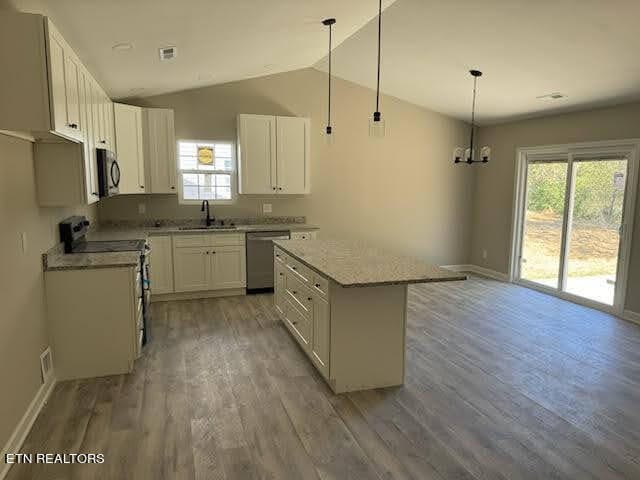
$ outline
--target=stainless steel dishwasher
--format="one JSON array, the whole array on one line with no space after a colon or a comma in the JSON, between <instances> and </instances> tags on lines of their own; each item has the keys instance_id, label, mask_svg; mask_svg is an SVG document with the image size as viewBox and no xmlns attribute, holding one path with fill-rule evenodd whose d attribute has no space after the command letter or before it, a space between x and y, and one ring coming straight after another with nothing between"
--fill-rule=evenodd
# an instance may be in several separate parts
<instances>
[{"instance_id":1,"label":"stainless steel dishwasher","mask_svg":"<svg viewBox=\"0 0 640 480\"><path fill-rule=\"evenodd\" d=\"M274 287L274 275L273 240L286 239L290 238L290 231L248 232L246 238L247 293L254 293L272 291Z\"/></svg>"}]
</instances>

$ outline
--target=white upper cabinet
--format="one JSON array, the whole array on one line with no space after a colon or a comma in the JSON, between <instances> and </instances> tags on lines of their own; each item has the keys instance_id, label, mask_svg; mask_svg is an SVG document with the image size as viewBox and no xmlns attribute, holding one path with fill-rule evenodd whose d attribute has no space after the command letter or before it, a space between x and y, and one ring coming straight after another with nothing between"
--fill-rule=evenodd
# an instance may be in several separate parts
<instances>
[{"instance_id":1,"label":"white upper cabinet","mask_svg":"<svg viewBox=\"0 0 640 480\"><path fill-rule=\"evenodd\" d=\"M81 109L80 112L80 121L83 126L84 134L82 167L84 171L84 189L88 205L99 201L96 151L96 147L93 131L95 127L93 121L93 112L91 100L92 88L93 80L83 68L79 73L78 77L79 95Z\"/></svg>"},{"instance_id":2,"label":"white upper cabinet","mask_svg":"<svg viewBox=\"0 0 640 480\"><path fill-rule=\"evenodd\" d=\"M79 76L82 66L75 54L51 22L47 21L45 25L47 36L49 56L48 60L50 84L50 105L52 109L51 116L52 121L51 130L68 138L79 141L84 139L85 129L81 122L81 112L80 83Z\"/></svg>"},{"instance_id":3,"label":"white upper cabinet","mask_svg":"<svg viewBox=\"0 0 640 480\"><path fill-rule=\"evenodd\" d=\"M238 139L239 177L240 181L239 194L272 194L277 192L276 165L276 120L274 116L254 115L239 115L238 120Z\"/></svg>"},{"instance_id":4,"label":"white upper cabinet","mask_svg":"<svg viewBox=\"0 0 640 480\"><path fill-rule=\"evenodd\" d=\"M147 193L177 193L177 179L176 146L174 126L174 113L172 109L147 108L143 109L143 120L144 154L148 160L147 164L149 169L150 186Z\"/></svg>"},{"instance_id":5,"label":"white upper cabinet","mask_svg":"<svg viewBox=\"0 0 640 480\"><path fill-rule=\"evenodd\" d=\"M120 167L121 175L119 190L120 194L132 194L145 193L145 170L143 148L142 119L142 108L123 104L114 103L115 135L118 163Z\"/></svg>"},{"instance_id":6,"label":"white upper cabinet","mask_svg":"<svg viewBox=\"0 0 640 480\"><path fill-rule=\"evenodd\" d=\"M105 94L82 64L73 50L48 18L37 14L2 12L0 16L0 58L3 68L11 75L0 75L0 129L29 132L39 139L52 139L52 135L76 142L84 142L87 136L88 125L83 122L86 97L82 93L83 76L88 76L98 92L106 98ZM111 129L113 132L113 120L111 119Z\"/></svg>"},{"instance_id":7,"label":"white upper cabinet","mask_svg":"<svg viewBox=\"0 0 640 480\"><path fill-rule=\"evenodd\" d=\"M309 140L310 136L309 127L309 119L294 117L277 117L276 121L277 127L276 143L277 147L277 179L278 193L287 194L303 194L310 193L309 181L310 177L309 166Z\"/></svg>"},{"instance_id":8,"label":"white upper cabinet","mask_svg":"<svg viewBox=\"0 0 640 480\"><path fill-rule=\"evenodd\" d=\"M310 122L308 118L292 117L283 117L243 114L238 116L239 193L244 194L310 194Z\"/></svg>"}]
</instances>

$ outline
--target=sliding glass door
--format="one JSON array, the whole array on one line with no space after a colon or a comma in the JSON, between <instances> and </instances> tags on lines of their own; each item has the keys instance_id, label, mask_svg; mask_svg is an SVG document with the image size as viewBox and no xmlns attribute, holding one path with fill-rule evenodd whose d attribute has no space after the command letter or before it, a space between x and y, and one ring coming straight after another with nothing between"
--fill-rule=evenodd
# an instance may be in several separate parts
<instances>
[{"instance_id":1,"label":"sliding glass door","mask_svg":"<svg viewBox=\"0 0 640 480\"><path fill-rule=\"evenodd\" d=\"M634 185L630 185L630 154L625 151L616 152L610 149L601 152L582 149L521 155L517 225L515 277L519 282L564 296L613 307L618 305L623 294L621 287L627 270L621 269L630 236L624 234L628 216L632 211L629 196L635 197Z\"/></svg>"},{"instance_id":2,"label":"sliding glass door","mask_svg":"<svg viewBox=\"0 0 640 480\"><path fill-rule=\"evenodd\" d=\"M520 273L521 278L532 282L554 288L558 288L560 284L560 271L563 241L563 221L566 203L566 192L568 161L552 160L528 163L526 189L527 189Z\"/></svg>"},{"instance_id":3,"label":"sliding glass door","mask_svg":"<svg viewBox=\"0 0 640 480\"><path fill-rule=\"evenodd\" d=\"M573 165L573 177L571 197L571 211L568 218L567 239L567 253L565 279L563 290L572 294L613 306L619 261L622 222L627 174L627 159L604 159L599 160L575 161Z\"/></svg>"}]
</instances>

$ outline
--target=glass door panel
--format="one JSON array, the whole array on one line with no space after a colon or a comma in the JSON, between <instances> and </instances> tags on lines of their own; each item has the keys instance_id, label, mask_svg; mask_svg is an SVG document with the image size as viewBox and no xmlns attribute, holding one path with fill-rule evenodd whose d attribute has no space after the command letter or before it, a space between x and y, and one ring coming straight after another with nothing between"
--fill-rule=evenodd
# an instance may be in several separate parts
<instances>
[{"instance_id":1,"label":"glass door panel","mask_svg":"<svg viewBox=\"0 0 640 480\"><path fill-rule=\"evenodd\" d=\"M627 160L591 160L573 162L573 174L567 234L568 238L567 245L566 275L563 284L563 291L585 298L609 305L613 305L620 249L620 230L622 224L627 173Z\"/></svg>"},{"instance_id":2,"label":"glass door panel","mask_svg":"<svg viewBox=\"0 0 640 480\"><path fill-rule=\"evenodd\" d=\"M520 278L556 289L560 288L560 277L561 257L563 242L563 226L567 181L568 161L559 161L557 162L541 162L529 163L527 167L525 213L524 217L520 271Z\"/></svg>"}]
</instances>

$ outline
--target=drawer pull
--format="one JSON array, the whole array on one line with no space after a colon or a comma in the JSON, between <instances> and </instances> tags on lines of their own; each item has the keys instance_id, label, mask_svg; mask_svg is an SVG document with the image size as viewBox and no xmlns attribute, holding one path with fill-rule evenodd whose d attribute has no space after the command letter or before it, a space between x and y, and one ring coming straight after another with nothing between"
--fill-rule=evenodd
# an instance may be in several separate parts
<instances>
[{"instance_id":1,"label":"drawer pull","mask_svg":"<svg viewBox=\"0 0 640 480\"><path fill-rule=\"evenodd\" d=\"M280 274L278 275L283 276L283 273L281 272L278 273Z\"/></svg>"},{"instance_id":2,"label":"drawer pull","mask_svg":"<svg viewBox=\"0 0 640 480\"><path fill-rule=\"evenodd\" d=\"M294 266L290 268L293 268L291 269L295 271L296 270L298 269Z\"/></svg>"},{"instance_id":3,"label":"drawer pull","mask_svg":"<svg viewBox=\"0 0 640 480\"><path fill-rule=\"evenodd\" d=\"M312 297L308 297L307 299L308 301L312 301Z\"/></svg>"},{"instance_id":4,"label":"drawer pull","mask_svg":"<svg viewBox=\"0 0 640 480\"><path fill-rule=\"evenodd\" d=\"M292 291L292 292L295 296L297 293L297 291Z\"/></svg>"},{"instance_id":5,"label":"drawer pull","mask_svg":"<svg viewBox=\"0 0 640 480\"><path fill-rule=\"evenodd\" d=\"M293 325L297 325L299 323L297 321L293 321L292 323Z\"/></svg>"},{"instance_id":6,"label":"drawer pull","mask_svg":"<svg viewBox=\"0 0 640 480\"><path fill-rule=\"evenodd\" d=\"M320 288L321 285L318 283L316 283L315 286L316 288Z\"/></svg>"}]
</instances>

